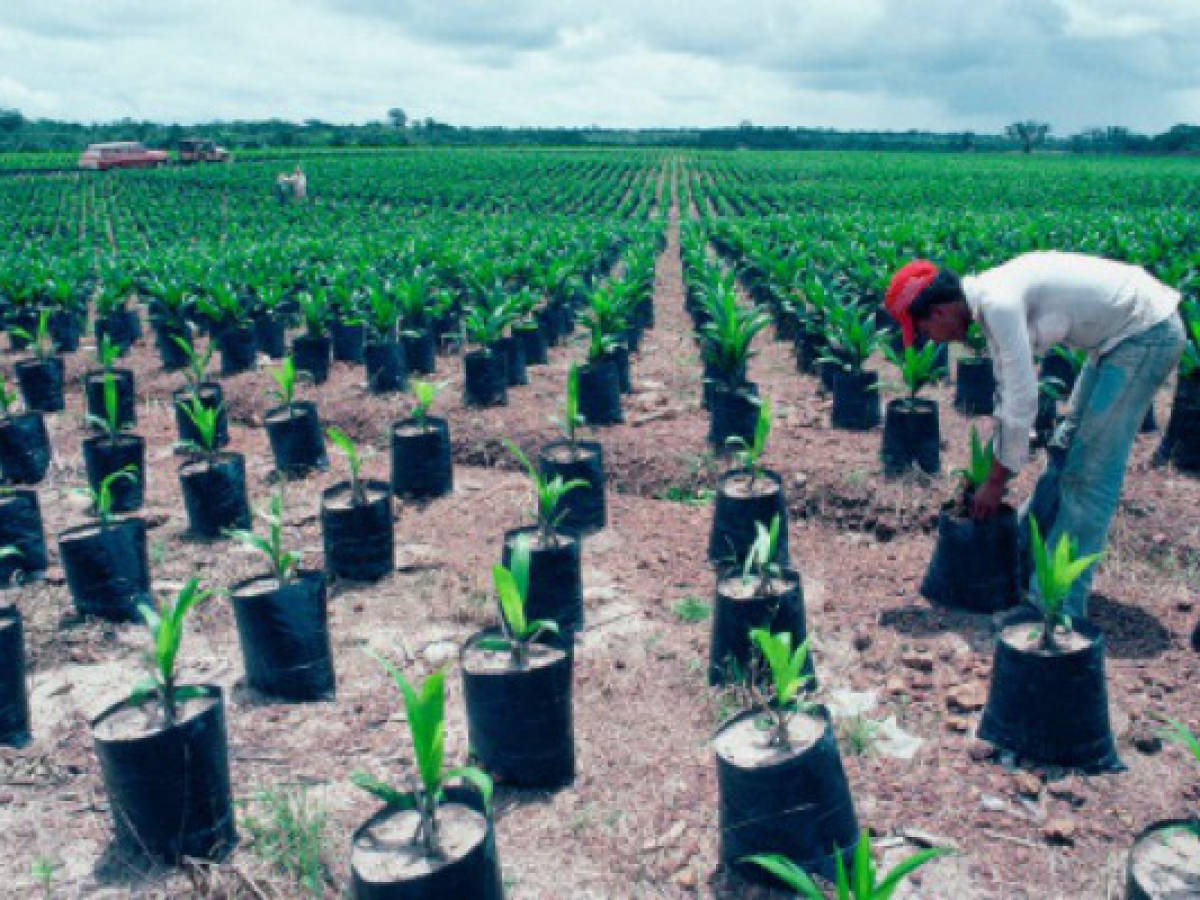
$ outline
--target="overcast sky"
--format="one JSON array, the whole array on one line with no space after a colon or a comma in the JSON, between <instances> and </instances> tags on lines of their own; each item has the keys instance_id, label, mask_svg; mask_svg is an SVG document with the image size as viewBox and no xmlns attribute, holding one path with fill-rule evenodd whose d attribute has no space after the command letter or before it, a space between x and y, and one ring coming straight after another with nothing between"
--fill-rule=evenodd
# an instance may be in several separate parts
<instances>
[{"instance_id":1,"label":"overcast sky","mask_svg":"<svg viewBox=\"0 0 1200 900\"><path fill-rule=\"evenodd\" d=\"M1200 123L1200 0L771 0L609 0L601 5L559 0L0 0L0 107L17 107L27 116L103 122L124 117L186 123L218 119L311 118L347 123L383 120L389 107L454 124L650 126L797 125L854 128L1000 131L1007 122L1030 117L1048 121L1057 135L1113 123L1155 133L1179 122Z\"/></svg>"}]
</instances>

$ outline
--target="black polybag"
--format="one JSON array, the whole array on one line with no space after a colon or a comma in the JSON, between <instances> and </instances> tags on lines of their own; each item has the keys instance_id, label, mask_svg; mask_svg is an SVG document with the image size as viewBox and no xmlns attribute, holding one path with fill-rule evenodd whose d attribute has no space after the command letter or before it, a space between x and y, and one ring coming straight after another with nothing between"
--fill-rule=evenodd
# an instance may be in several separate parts
<instances>
[{"instance_id":1,"label":"black polybag","mask_svg":"<svg viewBox=\"0 0 1200 900\"><path fill-rule=\"evenodd\" d=\"M395 568L391 484L379 481L364 481L362 487L367 496L366 502L358 505L331 505L332 500L348 498L351 484L344 482L323 490L320 515L326 571L339 578L361 581L371 581L388 574Z\"/></svg>"},{"instance_id":2,"label":"black polybag","mask_svg":"<svg viewBox=\"0 0 1200 900\"><path fill-rule=\"evenodd\" d=\"M573 660L569 643L547 639L547 643L564 651L564 656L550 663L526 668L473 672L462 666L469 741L473 753L487 770L506 782L517 786L550 789L569 783L575 774L572 698ZM490 629L475 636L464 645L463 654L480 638L500 636L498 629Z\"/></svg>"},{"instance_id":3,"label":"black polybag","mask_svg":"<svg viewBox=\"0 0 1200 900\"><path fill-rule=\"evenodd\" d=\"M301 572L280 585L270 576L260 576L235 584L230 592L243 656L247 685L265 694L290 701L312 701L332 699L335 692L335 678L328 627L325 576L320 572Z\"/></svg>"}]
</instances>

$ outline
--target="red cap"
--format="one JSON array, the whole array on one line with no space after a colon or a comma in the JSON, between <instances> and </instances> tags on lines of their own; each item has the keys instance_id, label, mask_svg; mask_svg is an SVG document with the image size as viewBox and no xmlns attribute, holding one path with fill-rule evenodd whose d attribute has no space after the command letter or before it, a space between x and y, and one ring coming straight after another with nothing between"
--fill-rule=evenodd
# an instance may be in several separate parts
<instances>
[{"instance_id":1,"label":"red cap","mask_svg":"<svg viewBox=\"0 0 1200 900\"><path fill-rule=\"evenodd\" d=\"M919 295L936 277L939 271L937 266L928 260L916 259L899 269L891 279L884 298L884 305L889 314L900 324L904 345L909 346L915 341L915 326L909 311L910 306Z\"/></svg>"}]
</instances>

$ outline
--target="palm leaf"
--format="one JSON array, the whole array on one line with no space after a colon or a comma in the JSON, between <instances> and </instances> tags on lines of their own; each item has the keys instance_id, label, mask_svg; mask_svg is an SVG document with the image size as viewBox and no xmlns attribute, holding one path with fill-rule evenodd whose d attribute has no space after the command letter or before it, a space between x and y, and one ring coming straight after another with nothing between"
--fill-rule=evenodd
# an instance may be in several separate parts
<instances>
[{"instance_id":1,"label":"palm leaf","mask_svg":"<svg viewBox=\"0 0 1200 900\"><path fill-rule=\"evenodd\" d=\"M493 567L493 577L506 630L517 640L525 639L527 628L524 610L524 601L512 572L498 564Z\"/></svg>"},{"instance_id":2,"label":"palm leaf","mask_svg":"<svg viewBox=\"0 0 1200 900\"><path fill-rule=\"evenodd\" d=\"M412 794L398 791L390 785L378 778L362 771L357 771L350 774L350 779L353 784L375 796L391 809L403 810L414 809L416 804Z\"/></svg>"},{"instance_id":3,"label":"palm leaf","mask_svg":"<svg viewBox=\"0 0 1200 900\"><path fill-rule=\"evenodd\" d=\"M449 769L445 775L445 779L458 778L466 782L480 794L484 802L485 810L490 810L493 793L493 781L487 773L473 766L462 766Z\"/></svg>"},{"instance_id":4,"label":"palm leaf","mask_svg":"<svg viewBox=\"0 0 1200 900\"><path fill-rule=\"evenodd\" d=\"M1167 721L1173 730L1172 739L1179 743L1189 750L1195 758L1198 763L1200 763L1200 740L1190 730L1177 720L1168 718Z\"/></svg>"},{"instance_id":5,"label":"palm leaf","mask_svg":"<svg viewBox=\"0 0 1200 900\"><path fill-rule=\"evenodd\" d=\"M864 897L873 897L875 882L869 834L865 831L860 833L858 842L853 857L853 884L856 894L860 894ZM841 853L837 851L836 855L840 857Z\"/></svg>"},{"instance_id":6,"label":"palm leaf","mask_svg":"<svg viewBox=\"0 0 1200 900\"><path fill-rule=\"evenodd\" d=\"M788 858L775 854L759 854L743 857L740 861L756 865L770 873L793 890L797 891L809 900L825 900L824 895L809 875Z\"/></svg>"}]
</instances>

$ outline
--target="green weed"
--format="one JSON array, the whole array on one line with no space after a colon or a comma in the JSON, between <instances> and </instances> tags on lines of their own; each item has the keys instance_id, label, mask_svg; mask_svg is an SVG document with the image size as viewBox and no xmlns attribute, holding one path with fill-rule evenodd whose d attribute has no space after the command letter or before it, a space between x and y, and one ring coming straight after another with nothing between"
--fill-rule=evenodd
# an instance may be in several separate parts
<instances>
[{"instance_id":1,"label":"green weed","mask_svg":"<svg viewBox=\"0 0 1200 900\"><path fill-rule=\"evenodd\" d=\"M688 595L677 601L672 608L677 618L688 624L694 624L704 621L709 618L711 611L710 604L695 595Z\"/></svg>"},{"instance_id":2,"label":"green weed","mask_svg":"<svg viewBox=\"0 0 1200 900\"><path fill-rule=\"evenodd\" d=\"M695 488L673 485L655 494L655 498L672 502L676 502L695 507L707 505L712 501L715 492L710 489L704 488Z\"/></svg>"},{"instance_id":3,"label":"green weed","mask_svg":"<svg viewBox=\"0 0 1200 900\"><path fill-rule=\"evenodd\" d=\"M242 830L250 839L249 849L256 856L292 881L305 896L319 898L324 896L325 885L329 882L328 869L323 861L326 818L324 810L312 803L303 787L266 788L255 794L250 812L244 812L241 823Z\"/></svg>"},{"instance_id":4,"label":"green weed","mask_svg":"<svg viewBox=\"0 0 1200 900\"><path fill-rule=\"evenodd\" d=\"M873 752L875 740L878 729L877 723L861 715L855 715L840 720L837 724L835 731L839 746L844 754L857 757L866 756Z\"/></svg>"}]
</instances>

